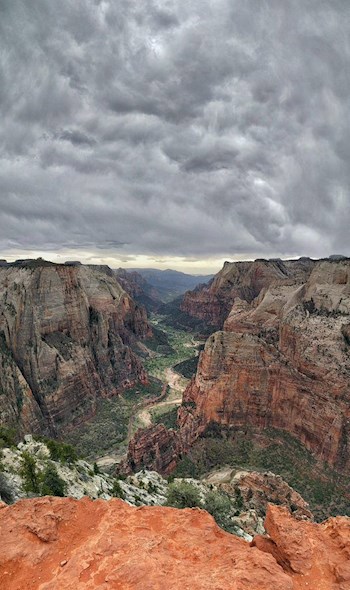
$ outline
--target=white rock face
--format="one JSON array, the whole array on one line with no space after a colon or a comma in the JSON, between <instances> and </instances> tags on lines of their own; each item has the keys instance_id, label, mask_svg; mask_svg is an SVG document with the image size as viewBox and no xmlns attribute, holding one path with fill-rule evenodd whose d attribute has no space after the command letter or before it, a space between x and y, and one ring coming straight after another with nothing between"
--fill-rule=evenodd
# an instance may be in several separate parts
<instances>
[{"instance_id":1,"label":"white rock face","mask_svg":"<svg viewBox=\"0 0 350 590\"><path fill-rule=\"evenodd\" d=\"M100 498L108 500L113 497L113 487L116 479L103 473L95 473L93 465L84 460L80 459L74 462L65 464L57 461L52 461L56 468L59 476L63 479L66 485L66 495L79 499L86 495L94 499ZM29 453L35 460L38 473L42 473L50 460L50 451L45 443L34 440L33 435L25 435L24 441L20 442L16 448L6 448L2 450L1 462L3 475L12 491L14 501L28 496L24 489L24 482L21 476L22 461L24 452ZM160 505L165 502L168 483L157 472L145 471L131 476L124 481L119 479L119 485L125 501L132 505Z\"/></svg>"}]
</instances>

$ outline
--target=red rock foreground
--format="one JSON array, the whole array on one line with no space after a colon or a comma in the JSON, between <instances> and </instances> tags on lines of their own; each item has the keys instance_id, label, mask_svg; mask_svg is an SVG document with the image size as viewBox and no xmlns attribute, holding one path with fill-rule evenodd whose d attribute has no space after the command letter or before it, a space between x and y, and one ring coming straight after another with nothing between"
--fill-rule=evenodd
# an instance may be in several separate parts
<instances>
[{"instance_id":1,"label":"red rock foreground","mask_svg":"<svg viewBox=\"0 0 350 590\"><path fill-rule=\"evenodd\" d=\"M84 499L46 498L20 501L12 506L1 505L0 516L1 551L0 558L0 585L2 590L135 590L187 590L271 590L350 590L350 519L340 517L334 518L321 525L294 520L283 507L270 506L266 521L270 537L256 537L252 545L219 529L210 515L199 509L178 510L160 507L132 507L117 499L109 501Z\"/></svg>"}]
</instances>

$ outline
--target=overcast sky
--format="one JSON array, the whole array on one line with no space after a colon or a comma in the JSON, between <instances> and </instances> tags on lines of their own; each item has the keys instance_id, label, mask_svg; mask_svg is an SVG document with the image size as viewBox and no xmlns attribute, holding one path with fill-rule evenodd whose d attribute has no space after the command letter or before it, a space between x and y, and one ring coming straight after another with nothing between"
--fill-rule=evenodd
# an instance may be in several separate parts
<instances>
[{"instance_id":1,"label":"overcast sky","mask_svg":"<svg viewBox=\"0 0 350 590\"><path fill-rule=\"evenodd\" d=\"M350 254L350 0L0 0L0 257L12 258L41 255L54 260L79 259L88 262L106 262L113 266L159 266L202 272L218 270L224 259L308 255L316 257L336 253Z\"/></svg>"}]
</instances>

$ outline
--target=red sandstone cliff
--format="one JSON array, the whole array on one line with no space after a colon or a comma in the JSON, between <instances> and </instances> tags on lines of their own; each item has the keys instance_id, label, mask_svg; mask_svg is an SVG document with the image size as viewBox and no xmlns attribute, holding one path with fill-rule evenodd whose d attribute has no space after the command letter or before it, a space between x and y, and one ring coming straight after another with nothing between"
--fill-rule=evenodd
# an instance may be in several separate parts
<instances>
[{"instance_id":1,"label":"red sandstone cliff","mask_svg":"<svg viewBox=\"0 0 350 590\"><path fill-rule=\"evenodd\" d=\"M251 425L258 428L272 427L288 431L321 459L342 470L350 471L349 435L350 431L350 342L346 335L350 320L350 260L337 262L319 261L305 284L274 283L266 289L250 304L240 299L236 300L222 330L210 336L201 355L196 375L184 395L184 402L179 412L181 445L187 449L210 423L241 426Z\"/></svg>"},{"instance_id":2,"label":"red sandstone cliff","mask_svg":"<svg viewBox=\"0 0 350 590\"><path fill-rule=\"evenodd\" d=\"M0 268L0 381L0 424L17 426L21 432L47 432L55 434L93 414L98 396L108 396L137 381L146 381L146 374L138 358L130 347L150 332L144 308L137 306L121 287L110 269L79 266L48 265L44 263L33 266Z\"/></svg>"},{"instance_id":3,"label":"red sandstone cliff","mask_svg":"<svg viewBox=\"0 0 350 590\"><path fill-rule=\"evenodd\" d=\"M181 303L180 310L190 316L206 323L214 329L222 328L224 322L236 298L251 302L258 296L261 290L276 282L291 283L302 283L306 281L316 263L308 258L302 258L298 260L283 261L279 259L266 260L260 259L253 262L225 262L223 268L208 285L201 285L196 289L185 294Z\"/></svg>"},{"instance_id":4,"label":"red sandstone cliff","mask_svg":"<svg viewBox=\"0 0 350 590\"><path fill-rule=\"evenodd\" d=\"M244 541L219 529L210 515L203 510L193 509L180 510L160 507L133 508L120 500L105 501L47 498L19 501L14 506L0 507L0 528L2 536L2 548L0 556L0 577L2 590L154 590L166 588L170 590L271 590L348 590L350 586L350 520L343 517L333 518L320 525L295 520L282 508L270 506L265 525L269 536L255 538L251 545Z\"/></svg>"},{"instance_id":5,"label":"red sandstone cliff","mask_svg":"<svg viewBox=\"0 0 350 590\"><path fill-rule=\"evenodd\" d=\"M130 441L128 447L128 451L125 463L120 466L120 471L125 473L136 472L144 468L150 469L166 475L170 474L176 466L177 461L181 448L179 439L177 434L174 430L165 428L164 424L158 424L145 429L138 429Z\"/></svg>"}]
</instances>

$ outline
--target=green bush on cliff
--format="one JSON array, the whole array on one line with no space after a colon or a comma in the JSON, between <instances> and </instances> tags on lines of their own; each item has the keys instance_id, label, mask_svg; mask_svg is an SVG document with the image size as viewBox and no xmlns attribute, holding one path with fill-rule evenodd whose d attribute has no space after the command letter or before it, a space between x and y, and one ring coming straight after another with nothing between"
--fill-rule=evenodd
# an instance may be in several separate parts
<instances>
[{"instance_id":1,"label":"green bush on cliff","mask_svg":"<svg viewBox=\"0 0 350 590\"><path fill-rule=\"evenodd\" d=\"M16 432L14 428L8 428L0 426L0 449L8 447L12 447L16 445Z\"/></svg>"},{"instance_id":2,"label":"green bush on cliff","mask_svg":"<svg viewBox=\"0 0 350 590\"><path fill-rule=\"evenodd\" d=\"M40 480L35 458L28 452L24 451L22 454L22 462L20 470L20 474L22 478L23 482L23 486L24 490L28 493L39 494L40 490Z\"/></svg>"},{"instance_id":3,"label":"green bush on cliff","mask_svg":"<svg viewBox=\"0 0 350 590\"><path fill-rule=\"evenodd\" d=\"M118 480L116 479L113 484L113 489L112 487L111 493L113 497L117 497L121 499L125 499L125 494Z\"/></svg>"},{"instance_id":4,"label":"green bush on cliff","mask_svg":"<svg viewBox=\"0 0 350 590\"><path fill-rule=\"evenodd\" d=\"M234 532L234 527L231 522L232 506L231 501L228 495L223 492L213 490L208 492L205 498L204 508L213 516L216 522L220 527L229 532Z\"/></svg>"},{"instance_id":5,"label":"green bush on cliff","mask_svg":"<svg viewBox=\"0 0 350 590\"><path fill-rule=\"evenodd\" d=\"M72 445L66 443L62 443L55 440L47 439L44 441L50 452L51 459L54 461L58 461L64 463L74 463L78 458L76 451Z\"/></svg>"},{"instance_id":6,"label":"green bush on cliff","mask_svg":"<svg viewBox=\"0 0 350 590\"><path fill-rule=\"evenodd\" d=\"M46 495L63 497L66 493L66 484L64 480L60 477L54 464L49 462L41 475L41 495Z\"/></svg>"},{"instance_id":7,"label":"green bush on cliff","mask_svg":"<svg viewBox=\"0 0 350 590\"><path fill-rule=\"evenodd\" d=\"M195 486L188 482L182 481L184 482L174 482L169 485L167 493L166 501L166 505L177 508L196 507L202 507L202 503L200 497L199 491Z\"/></svg>"}]
</instances>

